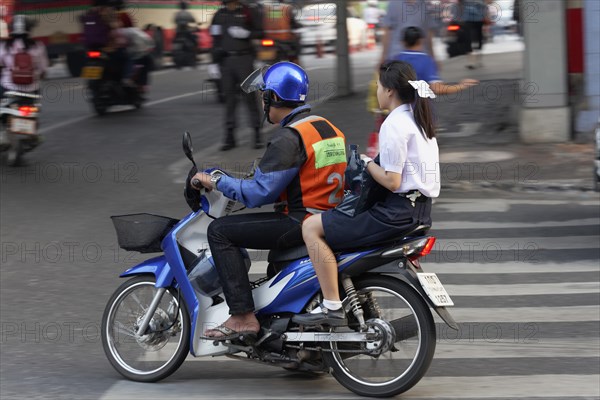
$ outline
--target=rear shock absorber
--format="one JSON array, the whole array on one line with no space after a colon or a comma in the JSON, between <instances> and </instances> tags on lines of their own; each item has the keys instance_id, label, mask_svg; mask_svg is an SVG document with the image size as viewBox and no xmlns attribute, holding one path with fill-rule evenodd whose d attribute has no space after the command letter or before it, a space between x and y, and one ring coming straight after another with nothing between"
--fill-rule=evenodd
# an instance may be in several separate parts
<instances>
[{"instance_id":1,"label":"rear shock absorber","mask_svg":"<svg viewBox=\"0 0 600 400\"><path fill-rule=\"evenodd\" d=\"M347 296L348 304L348 308L350 308L360 325L361 330L365 330L366 326L364 318L364 314L361 306L359 300L356 290L352 281L350 277L344 275L341 280L344 289Z\"/></svg>"},{"instance_id":2,"label":"rear shock absorber","mask_svg":"<svg viewBox=\"0 0 600 400\"><path fill-rule=\"evenodd\" d=\"M381 309L377 301L373 296L372 292L365 293L364 300L365 309L367 310L367 316L371 318L381 318Z\"/></svg>"}]
</instances>

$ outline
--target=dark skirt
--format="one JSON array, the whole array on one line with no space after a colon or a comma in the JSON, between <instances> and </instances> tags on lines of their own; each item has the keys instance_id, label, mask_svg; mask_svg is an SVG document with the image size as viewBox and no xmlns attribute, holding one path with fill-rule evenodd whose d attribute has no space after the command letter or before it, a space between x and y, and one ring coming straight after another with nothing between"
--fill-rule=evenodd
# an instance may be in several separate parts
<instances>
[{"instance_id":1,"label":"dark skirt","mask_svg":"<svg viewBox=\"0 0 600 400\"><path fill-rule=\"evenodd\" d=\"M413 206L410 200L397 194L390 193L384 201L376 203L369 211L350 217L333 209L322 213L322 219L326 242L334 249L339 250L372 245L401 236L419 225L431 225L431 199L427 198L423 201L416 201Z\"/></svg>"}]
</instances>

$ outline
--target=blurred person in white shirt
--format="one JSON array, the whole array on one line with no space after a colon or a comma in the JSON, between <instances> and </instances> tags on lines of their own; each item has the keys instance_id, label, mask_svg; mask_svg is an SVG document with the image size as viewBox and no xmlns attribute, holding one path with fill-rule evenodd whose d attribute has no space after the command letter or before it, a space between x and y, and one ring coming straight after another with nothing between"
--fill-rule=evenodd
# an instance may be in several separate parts
<instances>
[{"instance_id":1,"label":"blurred person in white shirt","mask_svg":"<svg viewBox=\"0 0 600 400\"><path fill-rule=\"evenodd\" d=\"M43 77L48 66L48 59L45 44L30 38L30 31L33 25L32 21L23 15L15 15L9 27L9 38L0 44L0 67L1 71L0 82L0 98L5 91L16 91L30 93L34 93L40 91L40 82ZM19 80L15 79L15 75L19 77Z\"/></svg>"}]
</instances>

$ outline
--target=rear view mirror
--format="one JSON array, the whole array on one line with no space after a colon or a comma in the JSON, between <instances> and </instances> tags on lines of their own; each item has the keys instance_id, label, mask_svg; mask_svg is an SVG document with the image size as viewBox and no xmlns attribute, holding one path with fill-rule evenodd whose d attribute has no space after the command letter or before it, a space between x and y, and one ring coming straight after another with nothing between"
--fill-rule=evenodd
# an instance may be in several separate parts
<instances>
[{"instance_id":1,"label":"rear view mirror","mask_svg":"<svg viewBox=\"0 0 600 400\"><path fill-rule=\"evenodd\" d=\"M193 165L196 166L196 164L193 157L193 150L192 141L190 133L186 131L183 136L183 143L182 141L183 149L184 153L189 160L192 161Z\"/></svg>"}]
</instances>

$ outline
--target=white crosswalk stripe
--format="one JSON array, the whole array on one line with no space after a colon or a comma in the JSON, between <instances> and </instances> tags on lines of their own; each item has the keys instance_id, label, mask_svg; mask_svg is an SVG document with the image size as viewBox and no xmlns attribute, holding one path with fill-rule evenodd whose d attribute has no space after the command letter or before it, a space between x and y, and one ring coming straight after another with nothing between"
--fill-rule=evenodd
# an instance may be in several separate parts
<instances>
[{"instance_id":1,"label":"white crosswalk stripe","mask_svg":"<svg viewBox=\"0 0 600 400\"><path fill-rule=\"evenodd\" d=\"M449 219L435 222L438 250L453 243L465 246L474 243L496 243L500 249L507 250L515 243L537 243L537 259L494 262L490 260L451 260L429 256L423 263L424 271L437 273L449 294L458 301L450 311L460 328L458 332L449 329L434 312L438 333L435 357L428 373L413 389L402 395L402 399L600 399L600 376L597 369L600 356L600 264L597 256L600 246L600 219L584 217L570 220L553 220L551 213L545 218L529 222L481 220L477 217L500 204L497 199L487 199L474 208L462 200L442 200L445 207L444 216L459 212L469 216L468 220ZM329 376L309 381L291 379L287 373L280 369L239 362L226 357L194 358L190 356L185 363L199 375L193 379L157 385L144 385L123 381L115 384L102 399L132 398L167 398L276 399L304 398L309 399L356 398ZM557 207L561 203L550 199L540 202L512 199L502 204L504 211L513 206ZM263 276L267 267L265 251L252 253L251 277ZM510 237L511 229L526 229L532 236ZM556 259L556 254L570 251L577 255L565 261ZM203 371L222 371L209 380L201 378ZM578 204L583 207L597 205L597 201L584 200ZM247 388L258 388L257 384L268 388L255 393ZM546 305L548 298L555 299L553 305ZM599 227L599 232L595 233L593 226Z\"/></svg>"}]
</instances>

